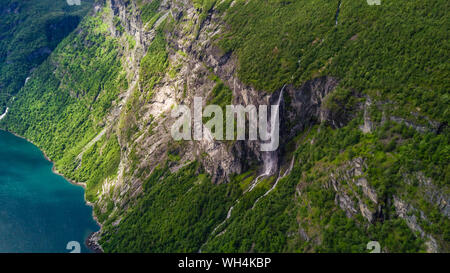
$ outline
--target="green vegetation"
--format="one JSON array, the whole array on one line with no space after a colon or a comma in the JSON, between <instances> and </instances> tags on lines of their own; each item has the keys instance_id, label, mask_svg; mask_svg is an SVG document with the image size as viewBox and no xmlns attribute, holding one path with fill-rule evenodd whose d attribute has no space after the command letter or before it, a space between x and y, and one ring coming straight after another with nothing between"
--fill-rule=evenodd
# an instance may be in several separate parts
<instances>
[{"instance_id":1,"label":"green vegetation","mask_svg":"<svg viewBox=\"0 0 450 273\"><path fill-rule=\"evenodd\" d=\"M113 18L113 24L117 31L121 34L125 33L123 32L125 31L123 26L121 22L119 17L115 16Z\"/></svg>"},{"instance_id":2,"label":"green vegetation","mask_svg":"<svg viewBox=\"0 0 450 273\"><path fill-rule=\"evenodd\" d=\"M233 96L232 91L216 76L212 74L211 78L216 84L214 87L211 92L212 96L213 97L209 100L208 104L220 106L223 111L225 111L226 107L226 105L231 105Z\"/></svg>"},{"instance_id":3,"label":"green vegetation","mask_svg":"<svg viewBox=\"0 0 450 273\"><path fill-rule=\"evenodd\" d=\"M160 15L157 11L161 3L161 0L153 0L149 3L144 4L140 4L141 6L140 11L141 9L141 17L143 22L149 26L146 26L150 29L158 19L159 19Z\"/></svg>"},{"instance_id":4,"label":"green vegetation","mask_svg":"<svg viewBox=\"0 0 450 273\"><path fill-rule=\"evenodd\" d=\"M92 1L82 1L82 5L78 6L68 6L65 1L42 0L38 1L24 1L0 0L0 112L2 114L6 106L23 85L31 70L35 68L43 62L53 50L72 30L76 28L83 16L87 13Z\"/></svg>"},{"instance_id":5,"label":"green vegetation","mask_svg":"<svg viewBox=\"0 0 450 273\"><path fill-rule=\"evenodd\" d=\"M444 14L449 7L448 1L440 0L429 1L425 4L421 1L385 1L381 6L370 6L363 0L354 1L343 0L337 27L334 20L338 1L273 1L236 1L235 5L227 11L226 21L230 29L223 37L219 37L219 43L225 52L232 51L239 55L240 65L239 76L241 80L254 86L258 89L270 92L280 88L284 83L293 83L298 86L305 81L321 75L331 75L340 79L342 88L359 90L381 100L392 100L397 104L393 110L400 115L409 116L411 111L418 112L440 121L446 121L450 119L448 91L450 87L449 79L450 63L441 61L449 59L449 42L447 30L441 26L448 24L448 17Z\"/></svg>"},{"instance_id":6,"label":"green vegetation","mask_svg":"<svg viewBox=\"0 0 450 273\"><path fill-rule=\"evenodd\" d=\"M117 49L118 42L107 35L107 28L104 24L100 14L95 17L86 17L81 23L80 32L71 34L59 44L54 53L36 69L28 83L17 95L15 102L10 108L10 114L0 124L2 128L15 132L34 142L38 146L55 162L57 170L61 172L68 178L87 183L87 198L91 201L95 200L97 191L104 179L116 173L120 155L117 139L114 135L105 136L86 151L82 149L102 130L103 119L111 107L119 92L127 88L128 84L123 73ZM82 154L82 162L77 158Z\"/></svg>"},{"instance_id":7,"label":"green vegetation","mask_svg":"<svg viewBox=\"0 0 450 273\"><path fill-rule=\"evenodd\" d=\"M405 126L388 123L372 134L361 135L354 122L341 129L333 130L324 126L317 127L302 141L295 154L297 162L291 174L280 181L275 191L259 201L254 208L250 210L255 198L248 194L233 211L232 217L223 228L226 232L210 241L205 247L204 251L235 252L281 252L285 251L294 252L365 252L367 242L373 240L379 241L383 248L391 252L415 252L424 250L422 239L411 232L403 220L393 217L367 226L367 221L360 216L353 218L347 218L344 212L335 205L335 191L327 186L331 170L354 158L362 156L368 159L368 180L376 190L380 201L387 200L395 193L407 191L409 186L404 182L403 172L413 173L422 170L433 176L433 170L448 169L448 152L439 152L441 145L448 145L448 140L441 136L423 135ZM450 233L450 220L444 217L438 217L424 226L434 226L427 229L436 236ZM424 200L424 195L416 192L408 200L412 200L415 207L419 208L428 215L433 215L432 206ZM394 134L401 134L397 141L402 143L389 152L385 152L385 138L389 138ZM312 237L310 241L300 240L298 236L290 235L297 232L300 225ZM417 154L426 154L433 155L437 153L441 156L434 160L420 159ZM418 142L433 150L425 153L414 147ZM386 206L386 215L394 215L393 207L380 203ZM296 197L295 190L298 186L302 188L302 196ZM437 181L448 181L448 178L434 176ZM248 173L236 178L242 181L246 180ZM385 135L378 141L376 135ZM256 197L265 192L253 193ZM323 242L318 246L315 240ZM311 139L316 140L311 145ZM445 175L446 171L438 174Z\"/></svg>"},{"instance_id":8,"label":"green vegetation","mask_svg":"<svg viewBox=\"0 0 450 273\"><path fill-rule=\"evenodd\" d=\"M449 58L447 33L440 27L446 19L442 8L449 5L444 1L433 1L424 5L419 1L387 1L378 7L368 6L365 1L343 1L338 26L334 20L337 2L320 1L237 1L227 12L228 31L224 35L216 37L224 52L232 51L238 55L240 63L239 78L260 90L273 91L288 83L299 85L307 80L324 75L334 76L340 80L340 86L325 100L325 107L342 117L349 114L357 117L342 129L333 130L325 125L315 128L297 149L295 166L292 174L282 180L275 191L261 200L253 210L239 210L239 205L233 212L233 216L223 228L226 232L210 241L204 249L208 251L241 252L253 251L258 252L288 251L293 252L364 252L367 241L378 240L385 250L393 252L411 252L424 251L424 240L408 228L404 220L396 218L393 206L384 202L392 199L394 194L400 195L416 208L424 212L429 222L420 220L425 230L445 242L449 242L450 224L448 218L439 213L436 204L429 203L423 188L405 182L405 173L413 174L424 173L448 195L450 158L448 128L438 134L432 132L421 133L403 124L385 122L372 133L363 135L358 127L363 122L356 106L361 103L361 96L367 94L377 101L390 102L379 107L371 107L370 116L376 122L381 122L381 111L388 115L398 115L423 125L425 120L417 117L425 115L438 121L448 121L448 65L441 62ZM362 216L348 218L335 203L335 191L328 187L330 172L357 157L365 158L368 165L368 180L376 191L387 218L370 226ZM311 237L308 241L296 235L300 226ZM294 191L296 187L302 187L302 196L297 198Z\"/></svg>"},{"instance_id":9,"label":"green vegetation","mask_svg":"<svg viewBox=\"0 0 450 273\"><path fill-rule=\"evenodd\" d=\"M100 140L92 145L89 149L84 152L82 156L82 161L74 172L75 179L78 181L87 181L86 199L91 202L97 201L96 199L98 191L101 190L102 183L105 178L112 178L117 175L117 171L120 161L120 147L116 136L112 135L107 140L105 136Z\"/></svg>"},{"instance_id":10,"label":"green vegetation","mask_svg":"<svg viewBox=\"0 0 450 273\"><path fill-rule=\"evenodd\" d=\"M45 33L28 36L33 30L20 25L4 38L0 35L0 111L10 100L1 100L1 93L13 94L20 89L30 69L36 67L27 84L18 92L6 118L0 122L0 127L15 132L34 142L56 163L56 168L68 178L87 183L86 199L96 202L105 179L115 179L122 155L128 157L124 176L142 184L142 193L136 197L121 196L125 203L118 206L110 195L93 209L105 228L101 243L106 252L197 252L201 247L203 252L366 252L367 241L379 241L384 252L425 252L425 238L410 229L404 219L398 217L393 201L395 195L414 207L418 223L425 232L436 238L442 251L450 251L450 223L439 204L430 199L430 185L420 177L430 178L435 192L448 196L450 179L449 88L449 42L447 30L449 2L444 0L418 1L383 1L382 6L368 6L365 0L343 0L336 26L335 21L337 1L239 0L233 1L193 0L199 16L198 23L170 20L161 25L140 64L139 83L131 92L118 120L106 120L120 93L130 88L121 61L123 45L109 35L109 26L102 18L107 15L131 50L138 44L126 31L118 18L104 10L93 16L84 18L75 32L71 32L81 18L81 12L72 7L41 18ZM287 82L297 86L320 76L334 76L340 84L323 102L323 107L337 117L350 117L340 129L325 123L312 125L289 142L279 154L283 163L295 158L291 173L279 181L276 188L267 195L263 196L275 184L276 176L266 177L250 192L245 192L258 174L258 166L253 161L243 174L231 176L230 182L213 184L199 162L182 162L179 143L170 143L164 159L154 171L140 167L141 149L135 140L144 134L152 134L159 117L152 117L143 125L140 109L149 103L155 89L165 77L175 78L183 63L169 64L169 55L177 51L187 60L193 56L172 47L172 29L198 34L209 15L214 12L218 16L224 16L224 32L213 38L223 52L237 55L239 79L261 91L274 92ZM359 213L348 216L338 203L336 191L330 181L331 174L340 174L357 158L363 159L366 166L362 175L377 194L376 205L349 179L340 177L340 185L359 210L358 202L367 205L374 218L371 223ZM210 70L209 79L215 83L207 104L217 104L223 108L232 102L232 91ZM151 29L160 16L160 0L137 2L143 22ZM46 46L54 51L49 57L42 55L20 67L8 61L27 57L35 50ZM372 132L362 133L360 127L364 121L362 106L369 97L373 103L365 113L373 123ZM10 28L20 15L10 12L0 19ZM411 127L415 124L427 127L441 121L439 129L420 132ZM183 83L183 100L188 96L187 78ZM284 105L289 108L293 99L285 93ZM68 26L60 32L50 31L58 24ZM175 172L169 171L177 163L185 166ZM199 159L203 159L209 154L197 149ZM391 117L398 117L409 122L393 122ZM0 34L10 31L0 23ZM10 7L12 1L0 0L5 7ZM227 213L233 205L231 217L226 219ZM14 40L19 44L15 51Z\"/></svg>"},{"instance_id":11,"label":"green vegetation","mask_svg":"<svg viewBox=\"0 0 450 273\"><path fill-rule=\"evenodd\" d=\"M168 59L168 55L166 49L166 44L165 39L162 32L160 30L152 42L149 48L147 53L144 57L141 62L140 70L140 80L141 88L148 94L147 99L151 98L153 89L159 82L165 74L169 63Z\"/></svg>"},{"instance_id":12,"label":"green vegetation","mask_svg":"<svg viewBox=\"0 0 450 273\"><path fill-rule=\"evenodd\" d=\"M224 184L216 186L212 184L206 175L199 175L201 171L199 163L193 162L176 173L170 173L167 167L162 167L154 171L144 183L144 195L135 206L130 209L122 220L119 229L111 225L105 227L106 235L102 237L101 243L106 252L196 252L206 240L208 235L217 223L226 216L226 208L230 206L239 191L234 184Z\"/></svg>"}]
</instances>

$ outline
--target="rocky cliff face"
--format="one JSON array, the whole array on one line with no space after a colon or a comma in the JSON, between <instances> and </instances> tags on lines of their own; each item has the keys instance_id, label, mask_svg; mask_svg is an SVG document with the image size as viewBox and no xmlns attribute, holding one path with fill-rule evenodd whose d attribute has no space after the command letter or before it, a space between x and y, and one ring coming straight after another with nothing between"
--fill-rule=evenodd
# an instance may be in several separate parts
<instances>
[{"instance_id":1,"label":"rocky cliff face","mask_svg":"<svg viewBox=\"0 0 450 273\"><path fill-rule=\"evenodd\" d=\"M96 215L104 226L100 232L90 237L90 244L100 251L99 240L107 244L108 249L123 250L147 249L142 244L151 244L151 251L173 251L172 246L181 248L170 235L176 234L191 239L188 250L233 251L268 251L260 245L279 244L275 250L292 251L316 251L324 244L340 244L334 242L338 229L351 226L353 231L366 240L365 234L384 224L388 227L378 233L392 232L399 237L417 238L425 242L427 251L434 252L447 249L446 239L436 235L434 224L449 218L448 194L422 172L405 171L404 162L389 154L383 159L377 147L401 145L404 141L399 135L404 132L392 129L386 138L380 130L392 123L405 125L422 134L429 132L439 134L447 125L428 120L425 125L391 115L392 102L377 100L359 90L342 87L340 78L323 74L321 65L307 80L299 84L279 83L283 87L271 92L258 89L238 78L241 66L238 52L224 50L217 41L228 31L226 3L233 7L236 1L216 1L209 7L206 1L175 0L131 1L127 0L96 1L90 15L101 23L95 27L106 31L104 35L116 42L117 57L121 64L120 71L128 83L114 98L104 117L93 123L98 133L89 140L74 157L76 171L89 163L89 156L98 144L96 156L101 159L107 157L108 149L104 139L118 137L118 166L112 175L102 176L93 199ZM171 113L175 106L185 105L194 111L194 97L203 97L203 107L210 103L242 105L280 105L280 146L276 152L261 152L261 141L223 141L212 139L210 130L203 126L206 135L201 140L175 141L170 134L175 120ZM124 226L138 229L140 233L152 236L163 226L164 238L152 238L156 241L121 244L115 240L127 232L135 239L137 235L125 230ZM149 226L150 221L175 207L193 218L169 227L165 226L171 219L162 220L154 226ZM255 230L241 225L247 221L253 228L270 227L261 231L264 243L259 245L247 238L235 239L245 233L247 237L257 236ZM217 199L212 201L202 195L203 176L216 187L207 194ZM178 182L182 185L185 173L198 177L179 192L172 188ZM173 231L189 222L190 227L202 221L207 224L184 231ZM380 177L390 175L391 169L402 174L387 182ZM210 214L202 215L218 201L224 202ZM376 162L390 170L383 173L372 165ZM192 191L198 195L189 199L189 209L183 201ZM432 217L435 206L445 218ZM312 45L325 43L323 39L313 37ZM186 172L193 162L199 162L199 168ZM155 211L164 208L158 215L147 214L149 207ZM362 239L348 238L345 232L338 234L352 242ZM70 96L79 100L81 96L70 89ZM427 206L414 199L421 194ZM270 226L272 220L280 221L276 227ZM218 198L214 193L227 187ZM401 167L396 168L389 165L392 160ZM261 215L270 217L259 223ZM95 45L95 41L85 40L86 44ZM351 41L357 40L359 35L352 35ZM141 218L148 222L132 222ZM391 183L388 190L382 183ZM325 67L334 61L330 57ZM169 189L168 193L156 186ZM231 241L234 248L227 248ZM332 226L339 221L339 227Z\"/></svg>"},{"instance_id":2,"label":"rocky cliff face","mask_svg":"<svg viewBox=\"0 0 450 273\"><path fill-rule=\"evenodd\" d=\"M342 168L331 174L330 181L333 188L337 193L335 199L336 204L343 209L348 217L351 217L359 213L371 223L375 220L376 216L381 212L378 206L378 198L374 189L370 187L364 175L364 173L367 167L362 158L356 158L342 167ZM368 202L372 210L367 204Z\"/></svg>"},{"instance_id":3,"label":"rocky cliff face","mask_svg":"<svg viewBox=\"0 0 450 273\"><path fill-rule=\"evenodd\" d=\"M251 86L243 84L237 76L238 62L236 56L228 52L223 52L211 38L223 31L223 15L214 10L210 10L207 17L202 23L198 24L200 14L190 1L163 1L158 10L162 15L152 28L143 24L137 6L133 1L110 1L110 6L114 16L119 18L128 34L135 37L137 47L130 51L125 50L129 73L135 76L131 86L135 87L139 71L139 64L149 45L155 36L156 29L163 20L174 20L178 24L169 32L165 33L169 49L168 56L171 66L177 66L177 74L173 77L166 75L153 92L152 99L141 106L139 115L143 121L138 123L139 131L146 131L150 125L155 134L149 137L144 134L134 139L134 146L138 151L142 164L139 168L153 169L161 160L168 148L170 140L169 129L174 120L170 118L170 111L174 105L185 104L193 108L193 96L209 98L215 82L209 77L213 74L232 90L232 103L236 105L273 105L278 98L281 92L268 93L263 90L257 90ZM199 158L207 172L211 175L213 182L220 183L228 180L230 175L241 173L250 167L249 162L255 161L260 165L264 165L259 141L238 141L229 145L219 141L205 139L197 143L191 142L176 149L181 158L180 163L171 167L175 171L187 161ZM292 98L288 108L282 105L281 120L281 133L283 141L281 146L296 135L307 126L319 122L327 121L340 127L343 123L322 107L322 101L338 85L338 80L331 77L322 77L308 82L299 88L287 86L285 95ZM118 35L117 31L111 25L111 34ZM285 127L288 122L292 128ZM111 17L108 22L113 25Z\"/></svg>"},{"instance_id":4,"label":"rocky cliff face","mask_svg":"<svg viewBox=\"0 0 450 273\"><path fill-rule=\"evenodd\" d=\"M211 98L211 92L217 82L210 76L215 76L232 91L232 103L236 105L273 105L279 99L280 92L268 93L263 90L258 90L241 82L237 76L238 62L234 54L222 51L212 38L223 31L223 14L211 9L203 22L199 24L200 13L193 5L191 1L162 1L157 11L161 15L152 27L143 23L138 5L133 1L111 1L97 3L94 9L99 12L103 4L112 11L102 18L109 26L110 34L121 41L124 64L130 83L127 92L120 95L121 101L112 112L108 130L116 130L117 123L113 120L129 117L125 105L137 96L137 114L131 121L137 128L136 133L128 138L121 134L119 136L122 154L117 178L113 181L105 181L97 203L103 212L107 211L107 200L111 200L115 207L125 210L142 191L142 172L149 174L168 157L168 151L176 154L179 160L170 164L171 171L176 171L190 161L199 160L214 183L223 183L230 180L231 175L242 173L255 166L261 174L267 164L273 164L272 174L276 172L279 166L277 154L266 156L260 151L260 141L235 141L231 143L205 138L201 141L190 141L180 144L174 142L170 134L170 128L174 121L170 114L175 105L183 104L193 107L193 96ZM338 127L343 122L338 120L322 107L322 101L338 85L338 80L331 77L321 77L308 82L299 88L288 85L285 94L281 99L281 137L280 152L287 142L308 126L318 122L328 121ZM167 44L169 67L176 69L175 75L165 74L155 87L149 100L145 96L146 92L139 82L140 64L155 36L158 28L163 23L171 22L174 26L170 32L164 32ZM131 49L125 40L130 35L136 42L136 46ZM125 32L120 32L114 22L117 17ZM136 158L137 165L132 171L131 152ZM285 103L285 98L289 98L289 103Z\"/></svg>"},{"instance_id":5,"label":"rocky cliff face","mask_svg":"<svg viewBox=\"0 0 450 273\"><path fill-rule=\"evenodd\" d=\"M156 12L161 16L151 25L142 21L141 12L135 1L106 1L106 7L111 9L111 15L103 19L108 23L111 35L122 41L122 52L125 62L124 66L131 81L128 91L121 95L122 99L110 120L121 118L137 127L132 136L119 135L122 156L117 178L113 181L105 181L97 203L103 212L107 211L108 202L103 202L110 199L119 211L125 211L142 192L142 181L164 161L175 155L178 159L169 163L171 172L175 172L191 161L198 160L214 182L219 184L229 181L231 176L243 173L254 167L259 174L264 173L268 163L274 167L270 174L275 174L280 166L286 144L305 129L315 124L326 123L335 128L344 127L355 114L345 114L325 107L324 102L339 84L339 79L327 76L319 77L308 81L299 87L287 84L285 93L278 91L270 93L255 88L240 81L237 75L239 67L237 57L231 52L223 52L213 39L223 31L223 14L213 9L209 10L205 19L191 1L162 1ZM200 141L174 142L170 134L170 128L174 121L169 112L177 105L186 104L193 110L193 96L211 98L217 79L232 91L232 104L250 105L273 104L280 98L281 115L281 142L279 151L268 155L260 151L260 141L235 141L231 142L219 141L207 137ZM367 168L364 158L356 158L330 173L329 185L335 192L335 203L350 218L360 215L366 219L369 224L384 220L384 208L380 205L376 191L372 188L364 174ZM155 86L149 99L140 81L140 65L156 35L161 24L170 24L170 31L162 30L167 46L167 53L170 73L165 73ZM408 226L414 231L420 231L422 238L428 238L428 251L437 252L437 242L430 236L425 234L413 218L405 218L408 210L399 198L394 198L393 202L399 216L406 219ZM371 100L368 96L364 105L355 105L364 112L364 124L360 129L365 133L371 132L374 126L368 114L368 109L371 105ZM132 100L135 107L134 117L130 120L130 114L124 106ZM429 198L439 203L447 201L430 191ZM134 48L130 48L125 41L129 35L137 42ZM119 32L113 18L118 18L125 31ZM120 216L112 225L119 225ZM442 204L444 212L448 212L447 206ZM112 122L110 130L118 124ZM303 237L308 237L306 232L302 230ZM95 9L100 10L100 2ZM207 98L202 104L207 105Z\"/></svg>"}]
</instances>

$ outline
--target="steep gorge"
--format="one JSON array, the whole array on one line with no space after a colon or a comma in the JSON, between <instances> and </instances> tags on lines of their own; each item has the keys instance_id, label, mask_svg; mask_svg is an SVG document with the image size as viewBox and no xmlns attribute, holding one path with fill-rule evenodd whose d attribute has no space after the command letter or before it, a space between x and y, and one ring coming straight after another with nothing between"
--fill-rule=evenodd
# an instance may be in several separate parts
<instances>
[{"instance_id":1,"label":"steep gorge","mask_svg":"<svg viewBox=\"0 0 450 273\"><path fill-rule=\"evenodd\" d=\"M247 27L262 24L262 18L276 18L279 14L257 10L254 1L160 0L147 1L108 0L97 1L77 29L62 42L40 68L33 72L28 83L20 92L0 126L24 136L33 141L55 161L57 170L69 178L87 184L86 199L94 204L95 215L103 227L99 233L91 237L91 244L99 243L106 252L152 252L209 251L238 252L297 251L364 251L368 240L381 240L384 251L448 251L449 229L448 209L448 129L445 123L446 116L437 116L433 113L410 114L403 110L393 111L392 102L377 94L377 83L365 88L357 81L351 65L344 67L347 57L344 52L366 46L358 37L369 34L346 22L335 31L332 15L336 12L335 3L315 7L313 3L301 4L270 2L289 16L292 11L326 14L310 34L304 33L308 22L299 22L299 30L308 40L290 38L291 30L244 29L235 21L252 7L257 15L244 18ZM278 105L280 120L280 148L275 152L261 152L259 141L219 141L207 138L200 141L174 141L169 133L174 120L170 113L175 105L185 104L192 109L194 96L207 98L204 104ZM439 158L419 156L421 169L415 171L407 160L415 151L408 150L426 141L431 142ZM339 1L339 16L353 22L352 11L362 9L379 21L384 19L361 4ZM419 116L428 116L432 122L422 125L426 127L438 123L442 133L416 131L412 125L423 120ZM277 38L257 47L260 34L267 39L265 31L279 32ZM259 69L271 70L279 60L279 72L263 76ZM420 193L431 191L441 193L437 199L431 192L424 202ZM444 166L441 174L431 171L438 166ZM406 211L418 214L413 219ZM341 71L348 69L350 76Z\"/></svg>"}]
</instances>

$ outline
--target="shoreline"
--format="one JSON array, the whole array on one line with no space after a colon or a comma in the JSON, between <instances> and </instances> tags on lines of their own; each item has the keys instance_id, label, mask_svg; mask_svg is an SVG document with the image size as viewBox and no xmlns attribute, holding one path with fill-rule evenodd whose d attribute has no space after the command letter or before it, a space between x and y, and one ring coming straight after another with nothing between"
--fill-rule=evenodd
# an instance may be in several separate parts
<instances>
[{"instance_id":1,"label":"shoreline","mask_svg":"<svg viewBox=\"0 0 450 273\"><path fill-rule=\"evenodd\" d=\"M92 209L92 217L97 224L101 228L97 231L92 233L88 236L84 242L85 246L94 253L103 253L103 249L98 242L99 238L99 235L103 228L103 226L98 220L94 212L94 204L90 202L86 199L86 183L82 182L78 182L71 179L67 178L56 170L55 162L50 159L42 149L32 141L11 131L2 129L0 127L0 130L6 132L10 133L19 138L23 139L37 147L41 152L45 159L52 164L52 172L57 175L63 178L71 184L82 187L84 190L84 194L83 198L86 205L90 206Z\"/></svg>"}]
</instances>

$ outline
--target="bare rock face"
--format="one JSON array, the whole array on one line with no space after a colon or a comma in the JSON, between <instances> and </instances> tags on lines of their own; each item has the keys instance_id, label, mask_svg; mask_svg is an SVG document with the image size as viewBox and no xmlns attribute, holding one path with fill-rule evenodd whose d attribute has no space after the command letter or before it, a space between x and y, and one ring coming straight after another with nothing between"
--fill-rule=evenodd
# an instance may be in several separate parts
<instances>
[{"instance_id":1,"label":"bare rock face","mask_svg":"<svg viewBox=\"0 0 450 273\"><path fill-rule=\"evenodd\" d=\"M213 43L212 37L221 32L223 24L222 17L218 12L211 11L198 29L195 29L200 16L190 0L173 1L163 0L157 12L161 15L152 27L143 23L135 1L115 0L107 0L106 8L110 7L110 11L103 14L103 19L108 25L111 35L119 41L122 61L129 81L129 88L119 96L116 104L107 118L107 131L117 131L121 149L121 160L116 178L104 182L96 205L106 213L108 201L112 201L117 210L127 210L142 192L143 181L157 168L166 162L171 171L176 171L190 162L197 160L208 174L213 183L226 183L233 174L239 174L257 165L263 173L270 163L270 172L277 172L279 152L287 142L306 127L319 122L328 122L336 127L343 126L345 120L323 107L323 100L338 86L338 79L325 76L314 79L299 87L286 85L283 97L281 89L271 93L255 88L240 81L238 75L238 58L230 52L224 52ZM176 120L170 116L174 107L182 104L188 106L192 112L194 97L202 97L204 107L216 83L210 76L214 75L232 91L232 104L245 106L254 106L280 104L280 146L278 151L269 154L261 152L259 141L219 141L212 138L209 131L204 127L205 137L200 141L189 141L175 142L171 136L171 127ZM176 73L166 73L151 91L151 97L145 95L148 91L139 85L140 63L157 34L156 28L162 23L172 20L177 22L170 32L164 32L169 66L168 70L176 68ZM352 215L360 209L370 221L371 210L360 203L355 203L342 191L337 201ZM134 134L128 136L121 132L120 123L122 119L135 126ZM136 43L132 48L127 41L131 37ZM116 26L118 19L124 30L120 32ZM366 193L376 200L376 195L367 189ZM360 187L364 188L366 183L355 181ZM169 160L169 153L175 156L176 160ZM95 12L100 12L100 6L97 2ZM130 104L133 110L127 109Z\"/></svg>"},{"instance_id":2,"label":"bare rock face","mask_svg":"<svg viewBox=\"0 0 450 273\"><path fill-rule=\"evenodd\" d=\"M104 21L108 23L111 34L121 41L124 66L131 81L129 90L120 95L120 101L110 117L112 127L118 119L129 117L136 124L137 132L129 141L119 134L119 142L122 148L121 163L116 181L107 181L99 200L106 200L108 196L113 196L114 203L119 207L129 203L126 199L138 196L142 191L142 177L135 176L136 173L148 175L168 157L167 151L173 149L179 158L179 162L170 162L170 170L176 171L190 161L199 161L214 183L222 183L228 181L231 175L242 173L253 165L260 165L263 172L266 164L271 164L274 172L278 167L278 153L265 154L261 152L259 141L241 141L225 142L206 137L199 141L185 141L174 146L170 133L171 126L175 121L170 115L174 106L183 104L193 109L193 96L209 98L215 83L209 76L213 73L233 92L233 105L274 105L280 96L280 90L270 93L252 87L241 82L238 78L238 59L231 52L224 52L213 43L211 38L222 31L223 22L220 13L211 11L197 31L194 27L200 15L189 0L177 1L162 1L158 11L161 15L159 20L151 28L142 22L139 9L134 1L109 0L107 6L111 9ZM327 121L341 127L342 122L322 107L323 99L337 87L338 80L331 77L321 77L312 80L299 87L287 85L285 95L280 100L280 138L284 140L280 144L279 152L283 149L283 144L306 127L316 122ZM164 33L168 51L169 67L179 66L176 76L165 75L154 88L150 101L140 94L136 118L127 113L125 105L129 102L135 89L143 91L139 84L140 63L156 34L156 28L165 20L176 20L178 24L169 32ZM132 172L130 159L131 153L138 157L137 171ZM137 42L134 48L130 48L126 40L127 35L131 37ZM117 31L114 21L118 18L125 32ZM100 5L94 9L100 11ZM284 98L290 98L288 104ZM109 193L112 188L116 193Z\"/></svg>"},{"instance_id":3,"label":"bare rock face","mask_svg":"<svg viewBox=\"0 0 450 273\"><path fill-rule=\"evenodd\" d=\"M421 191L426 201L435 206L442 214L448 218L450 217L450 205L449 207L450 199L450 195L445 191L444 191L434 184L431 178L427 177L421 172L417 172L409 175L405 174L404 181L410 185L416 182L419 190Z\"/></svg>"},{"instance_id":4,"label":"bare rock face","mask_svg":"<svg viewBox=\"0 0 450 273\"><path fill-rule=\"evenodd\" d=\"M426 217L421 213L413 207L407 203L396 196L393 196L394 205L397 213L398 217L403 218L410 229L415 232L418 232L422 238L426 239L427 252L434 253L440 252L437 241L430 235L425 233L421 226L418 223L418 219L416 216L417 213L422 220L427 221Z\"/></svg>"},{"instance_id":5,"label":"bare rock face","mask_svg":"<svg viewBox=\"0 0 450 273\"><path fill-rule=\"evenodd\" d=\"M324 76L322 77L316 78L307 82L298 88L291 86L287 86L287 93L291 100L290 104L285 111L287 113L283 116L288 120L288 123L292 125L288 132L288 136L291 137L295 135L309 125L316 122L331 121L331 123L338 123L338 121L333 119L331 113L323 108L322 105L324 98L334 90L338 84L338 79L328 76Z\"/></svg>"},{"instance_id":6,"label":"bare rock face","mask_svg":"<svg viewBox=\"0 0 450 273\"><path fill-rule=\"evenodd\" d=\"M346 212L347 217L352 217L356 214L359 213L371 223L375 220L377 214L379 214L378 199L376 192L369 184L367 180L364 176L367 167L362 158L356 158L345 164L337 170L331 173L330 178L331 184L336 192L335 203ZM363 194L359 194L359 189Z\"/></svg>"},{"instance_id":7,"label":"bare rock face","mask_svg":"<svg viewBox=\"0 0 450 273\"><path fill-rule=\"evenodd\" d=\"M100 238L100 232L95 232L91 234L90 234L86 240L85 245L91 250L96 253L102 253L104 252L102 247L101 246L98 242Z\"/></svg>"},{"instance_id":8,"label":"bare rock face","mask_svg":"<svg viewBox=\"0 0 450 273\"><path fill-rule=\"evenodd\" d=\"M417 178L420 184L425 190L425 197L427 201L435 205L439 209L442 214L449 218L450 218L450 195L446 194L446 193L441 191L436 185L434 185L431 179L426 177L423 173L418 173Z\"/></svg>"},{"instance_id":9,"label":"bare rock face","mask_svg":"<svg viewBox=\"0 0 450 273\"><path fill-rule=\"evenodd\" d=\"M372 101L370 97L367 97L366 101L363 107L364 111L364 113L363 117L364 121L363 125L361 125L360 129L364 134L369 133L371 133L374 129L374 125L370 117L369 112L369 108L371 107L372 103Z\"/></svg>"}]
</instances>

